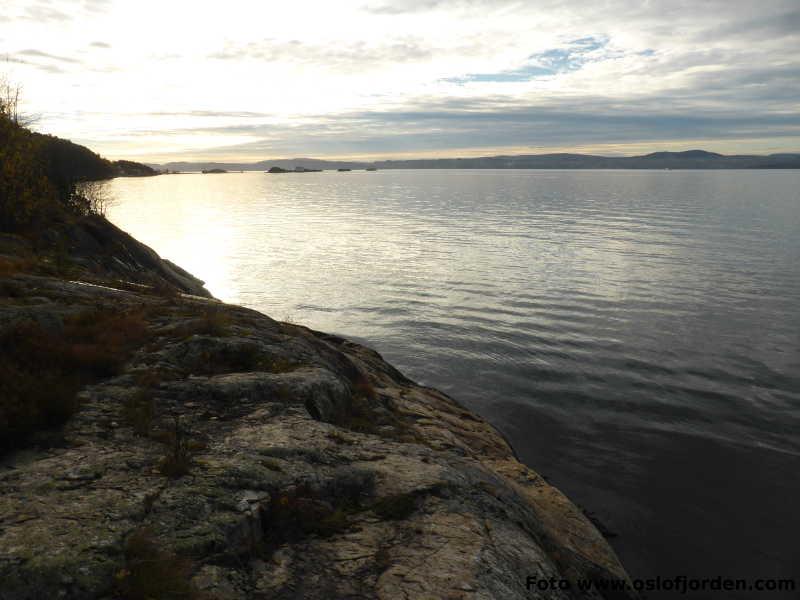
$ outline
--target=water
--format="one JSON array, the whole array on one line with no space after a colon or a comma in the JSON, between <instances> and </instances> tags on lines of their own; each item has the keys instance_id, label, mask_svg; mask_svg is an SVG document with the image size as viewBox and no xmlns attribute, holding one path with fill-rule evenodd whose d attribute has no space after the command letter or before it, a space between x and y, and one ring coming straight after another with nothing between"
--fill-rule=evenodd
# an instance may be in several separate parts
<instances>
[{"instance_id":1,"label":"water","mask_svg":"<svg viewBox=\"0 0 800 600\"><path fill-rule=\"evenodd\" d=\"M566 171L422 170L337 173L186 175L112 181L118 202L109 213L114 222L202 279L217 297L322 330L365 341L413 379L445 390L492 421L513 443L520 457L620 535L611 540L633 577L796 577L800 585L800 554L797 550L800 450L800 171ZM758 598L756 591L716 597ZM763 598L793 598L797 595L769 592Z\"/></svg>"}]
</instances>

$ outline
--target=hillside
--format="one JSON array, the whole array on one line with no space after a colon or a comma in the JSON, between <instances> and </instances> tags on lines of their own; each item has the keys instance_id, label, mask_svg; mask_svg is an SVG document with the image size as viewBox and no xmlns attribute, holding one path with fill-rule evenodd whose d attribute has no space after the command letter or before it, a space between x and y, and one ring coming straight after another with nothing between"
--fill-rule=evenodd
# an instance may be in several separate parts
<instances>
[{"instance_id":1,"label":"hillside","mask_svg":"<svg viewBox=\"0 0 800 600\"><path fill-rule=\"evenodd\" d=\"M796 169L800 168L800 154L744 155L725 155L699 150L691 150L683 152L657 152L641 156L621 157L609 157L575 154L554 154L432 159L389 160L372 162L334 161L306 158L266 160L254 163L213 163L172 162L151 167L183 172L217 168L236 171L264 171L275 166L291 170L298 166L311 169L334 170L339 168L362 169L369 167L384 169Z\"/></svg>"}]
</instances>

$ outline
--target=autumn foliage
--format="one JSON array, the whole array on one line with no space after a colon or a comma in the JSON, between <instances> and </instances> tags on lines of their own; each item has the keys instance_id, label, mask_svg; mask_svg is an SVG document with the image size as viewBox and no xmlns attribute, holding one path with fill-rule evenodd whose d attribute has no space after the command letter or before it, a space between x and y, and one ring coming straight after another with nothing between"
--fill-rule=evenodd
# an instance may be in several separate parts
<instances>
[{"instance_id":1,"label":"autumn foliage","mask_svg":"<svg viewBox=\"0 0 800 600\"><path fill-rule=\"evenodd\" d=\"M44 227L52 219L84 215L99 211L101 207L95 206L91 198L82 192L81 183L106 179L114 175L115 169L111 163L84 147L66 140L33 132L26 128L16 105L18 94L6 83L0 82L0 126L0 232L15 232Z\"/></svg>"}]
</instances>

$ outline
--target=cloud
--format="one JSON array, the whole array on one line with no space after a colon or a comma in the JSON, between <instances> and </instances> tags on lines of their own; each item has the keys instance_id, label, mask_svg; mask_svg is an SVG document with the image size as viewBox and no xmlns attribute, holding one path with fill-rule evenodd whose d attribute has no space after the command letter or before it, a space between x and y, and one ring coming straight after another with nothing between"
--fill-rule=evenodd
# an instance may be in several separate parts
<instances>
[{"instance_id":1,"label":"cloud","mask_svg":"<svg viewBox=\"0 0 800 600\"><path fill-rule=\"evenodd\" d=\"M113 4L113 0L83 0L83 7L88 11L98 13L107 12L111 8Z\"/></svg>"},{"instance_id":2,"label":"cloud","mask_svg":"<svg viewBox=\"0 0 800 600\"><path fill-rule=\"evenodd\" d=\"M17 54L39 58L49 59L64 62L75 64L80 64L82 61L73 58L67 57L58 56L46 53L42 51L35 49L28 49L17 52Z\"/></svg>"},{"instance_id":3,"label":"cloud","mask_svg":"<svg viewBox=\"0 0 800 600\"><path fill-rule=\"evenodd\" d=\"M293 63L335 70L348 71L376 68L391 63L421 61L431 58L433 52L430 46L411 37L374 45L361 41L346 41L324 44L295 40L268 40L243 44L228 43L224 49L208 55L211 59L232 61L243 60L251 60L269 63Z\"/></svg>"},{"instance_id":4,"label":"cloud","mask_svg":"<svg viewBox=\"0 0 800 600\"><path fill-rule=\"evenodd\" d=\"M440 10L445 11L479 10L486 11L503 7L508 5L513 6L519 3L512 0L392 0L387 2L377 2L366 5L363 9L367 12L378 15L392 15L415 14Z\"/></svg>"},{"instance_id":5,"label":"cloud","mask_svg":"<svg viewBox=\"0 0 800 600\"><path fill-rule=\"evenodd\" d=\"M73 18L68 14L51 7L46 3L41 2L33 6L28 7L25 11L24 18L40 23L55 22L63 22L71 20Z\"/></svg>"},{"instance_id":6,"label":"cloud","mask_svg":"<svg viewBox=\"0 0 800 600\"><path fill-rule=\"evenodd\" d=\"M61 74L66 72L66 71L54 65L36 63L31 61L12 56L5 57L6 62L29 66L34 69L54 74Z\"/></svg>"},{"instance_id":7,"label":"cloud","mask_svg":"<svg viewBox=\"0 0 800 600\"><path fill-rule=\"evenodd\" d=\"M65 63L69 65L78 65L83 63L80 60L68 57L54 55L35 49L26 49L17 52L12 56L7 56L6 60L17 64L24 65L36 70L52 74L62 74L68 72L64 67Z\"/></svg>"},{"instance_id":8,"label":"cloud","mask_svg":"<svg viewBox=\"0 0 800 600\"><path fill-rule=\"evenodd\" d=\"M734 22L711 28L704 35L716 38L732 36L743 40L747 39L759 41L766 38L774 40L790 36L796 37L800 27L800 11L795 10L767 17L758 17L740 22Z\"/></svg>"},{"instance_id":9,"label":"cloud","mask_svg":"<svg viewBox=\"0 0 800 600\"><path fill-rule=\"evenodd\" d=\"M610 143L656 143L684 139L755 139L769 135L783 145L798 137L796 119L800 94L800 15L795 0L771 0L765 4L741 0L642 2L631 0L536 0L342 0L336 3L307 1L300 19L276 17L273 8L239 0L228 0L225 11L193 11L190 26L174 29L178 18L187 17L181 6L145 1L141 5L105 0L9 0L11 25L3 24L4 46L27 49L33 39L46 39L48 45L11 54L27 81L21 83L44 98L59 97L59 111L75 116L54 115L50 121L60 135L112 140L115 136L174 138L198 137L210 153L215 134L227 145L234 138L248 141L225 152L286 151L360 154L423 151L498 147L533 148ZM80 33L62 20L73 17L80 22ZM70 70L69 86L64 79L48 75ZM38 10L44 19L33 23L29 10ZM112 45L114 52L88 52ZM37 111L48 111L44 99Z\"/></svg>"},{"instance_id":10,"label":"cloud","mask_svg":"<svg viewBox=\"0 0 800 600\"><path fill-rule=\"evenodd\" d=\"M380 156L412 153L416 150L437 151L446 156L461 148L486 149L513 147L582 147L609 144L630 144L657 140L661 142L700 139L735 140L763 138L766 133L775 138L800 137L800 115L782 115L690 114L666 111L643 114L626 109L614 109L604 105L602 99L583 98L570 105L554 108L532 106L491 111L482 102L468 108L461 102L434 110L408 111L367 111L336 116L318 115L301 124L246 124L137 132L136 136L144 138L155 135L194 136L201 138L245 136L253 141L224 148L227 156L288 156L304 154L324 156L347 155Z\"/></svg>"},{"instance_id":11,"label":"cloud","mask_svg":"<svg viewBox=\"0 0 800 600\"><path fill-rule=\"evenodd\" d=\"M261 118L273 116L269 113L242 111L224 111L202 110L194 110L190 111L160 112L154 112L146 113L145 116L160 117L201 117L224 118Z\"/></svg>"},{"instance_id":12,"label":"cloud","mask_svg":"<svg viewBox=\"0 0 800 600\"><path fill-rule=\"evenodd\" d=\"M113 0L4 0L3 5L4 15L0 16L0 21L9 22L20 21L32 23L39 26L61 25L72 20L82 20L87 14L99 14L108 12L113 6Z\"/></svg>"},{"instance_id":13,"label":"cloud","mask_svg":"<svg viewBox=\"0 0 800 600\"><path fill-rule=\"evenodd\" d=\"M427 12L433 10L441 8L448 4L452 5L454 3L443 0L403 0L387 3L376 3L372 5L368 5L364 7L365 11L376 14L397 15L407 13Z\"/></svg>"},{"instance_id":14,"label":"cloud","mask_svg":"<svg viewBox=\"0 0 800 600\"><path fill-rule=\"evenodd\" d=\"M532 54L528 58L525 65L514 69L495 73L471 73L461 77L443 78L442 81L461 84L469 82L524 82L539 77L546 77L577 70L593 59L592 54L608 45L608 40L591 37L587 37L572 41L563 47L550 49Z\"/></svg>"}]
</instances>

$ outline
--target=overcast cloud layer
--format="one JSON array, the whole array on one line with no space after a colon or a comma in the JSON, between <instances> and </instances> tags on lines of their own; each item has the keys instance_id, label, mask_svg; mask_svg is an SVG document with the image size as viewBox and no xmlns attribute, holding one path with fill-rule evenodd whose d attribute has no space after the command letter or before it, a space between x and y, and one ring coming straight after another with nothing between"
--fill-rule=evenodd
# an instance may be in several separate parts
<instances>
[{"instance_id":1,"label":"overcast cloud layer","mask_svg":"<svg viewBox=\"0 0 800 600\"><path fill-rule=\"evenodd\" d=\"M115 0L5 0L0 11L0 49L6 61L0 72L23 87L26 111L42 115L36 128L78 141L109 157L151 161L188 160L250 161L295 156L378 158L481 155L570 151L611 155L700 148L727 153L800 152L800 8L795 0L734 1L643 1L369 0L295 3L230 0L220 4Z\"/></svg>"}]
</instances>

